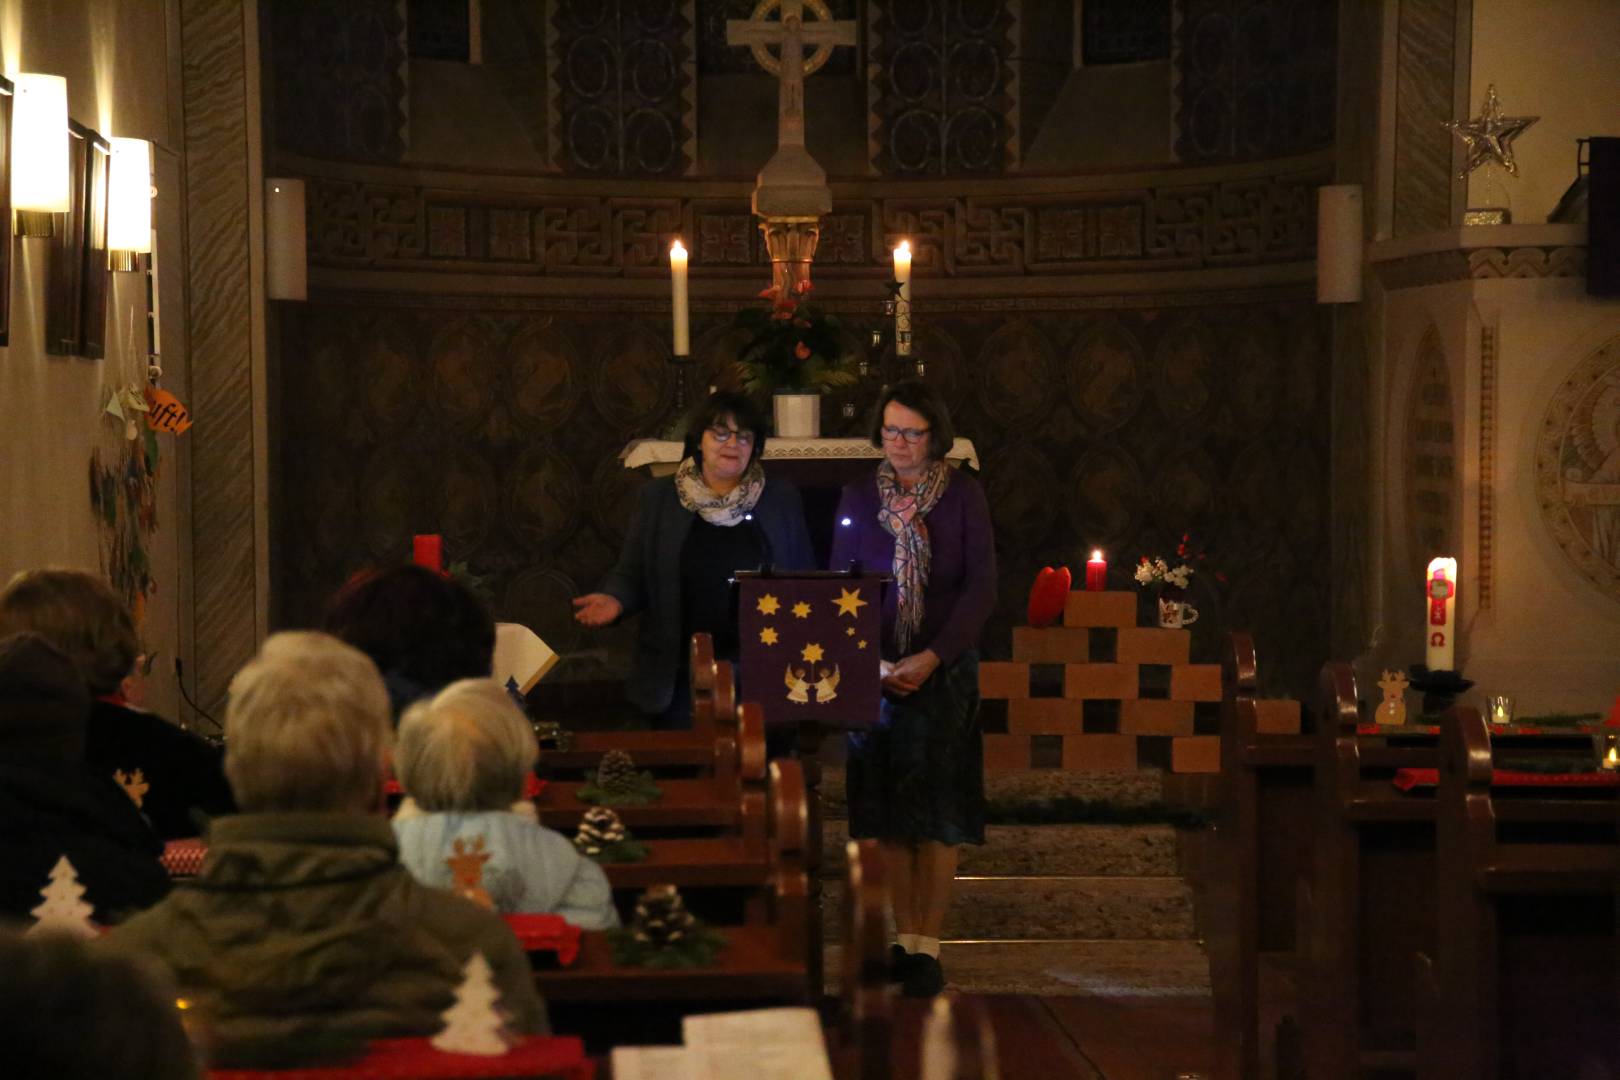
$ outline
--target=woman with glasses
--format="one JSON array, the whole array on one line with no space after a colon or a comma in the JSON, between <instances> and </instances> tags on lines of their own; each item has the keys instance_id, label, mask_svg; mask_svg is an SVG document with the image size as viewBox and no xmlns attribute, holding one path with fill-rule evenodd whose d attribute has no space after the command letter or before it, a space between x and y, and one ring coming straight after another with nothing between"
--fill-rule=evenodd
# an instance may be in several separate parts
<instances>
[{"instance_id":1,"label":"woman with glasses","mask_svg":"<svg viewBox=\"0 0 1620 1080\"><path fill-rule=\"evenodd\" d=\"M716 658L737 661L738 631L729 581L735 571L769 565L788 571L813 568L814 557L798 490L784 480L767 478L760 463L766 439L764 418L750 399L738 393L714 393L690 415L685 435L684 458L673 477L645 484L619 560L598 591L573 599L576 620L587 627L607 626L628 615L642 613L633 667L626 689L631 702L647 715L656 728L685 728L691 725L687 643L695 632L713 636Z\"/></svg>"},{"instance_id":2,"label":"woman with glasses","mask_svg":"<svg viewBox=\"0 0 1620 1080\"><path fill-rule=\"evenodd\" d=\"M982 488L972 476L945 463L955 436L947 409L935 390L919 380L904 380L886 389L879 399L871 437L886 457L873 476L846 486L838 511L832 549L831 568L860 567L893 575L883 605L883 703L877 727L849 735L847 779L851 837L879 839L884 850L898 939L891 952L892 974L908 996L929 997L944 987L938 944L956 870L958 844L983 844L984 803L978 684L978 639L995 603L997 580L990 514Z\"/></svg>"}]
</instances>

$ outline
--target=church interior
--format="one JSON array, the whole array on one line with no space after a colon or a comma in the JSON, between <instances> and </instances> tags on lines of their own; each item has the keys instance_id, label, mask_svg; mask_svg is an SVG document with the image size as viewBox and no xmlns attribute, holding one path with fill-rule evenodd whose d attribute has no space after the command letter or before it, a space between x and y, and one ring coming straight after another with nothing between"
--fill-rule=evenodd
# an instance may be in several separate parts
<instances>
[{"instance_id":1,"label":"church interior","mask_svg":"<svg viewBox=\"0 0 1620 1080\"><path fill-rule=\"evenodd\" d=\"M171 1055L140 1076L475 1076L1027 1078L1620 1077L1620 193L1620 2L1593 0L4 0L0 0L0 705L0 915L0 952L38 985L0 993L0 1027L39 1032L73 1014L97 1034L41 1037L36 1076L107 1075L47 1054ZM262 928L224 899L300 824L329 809L314 778L361 768L369 804L344 811L381 861L329 880L399 881L371 914L276 899ZM484 808L535 852L508 871L478 843L413 864L446 814L432 800L508 749L493 730L520 715L523 786ZM93 783L122 786L116 837L87 785L94 846L50 845L41 776L95 768L110 738L126 746ZM898 841L905 716L926 719L928 828ZM473 648L488 694L381 659ZM108 652L79 604L102 604L130 646L105 686L75 651ZM86 1003L124 977L151 1013L103 1024ZM293 1014L375 997L347 1040ZM513 915L503 892L575 873L568 897ZM390 600L361 595L406 567L436 571ZM200 986L250 952L251 992ZM416 956L357 984L362 954ZM88 925L88 947L25 931ZM343 957L310 954L361 921Z\"/></svg>"}]
</instances>

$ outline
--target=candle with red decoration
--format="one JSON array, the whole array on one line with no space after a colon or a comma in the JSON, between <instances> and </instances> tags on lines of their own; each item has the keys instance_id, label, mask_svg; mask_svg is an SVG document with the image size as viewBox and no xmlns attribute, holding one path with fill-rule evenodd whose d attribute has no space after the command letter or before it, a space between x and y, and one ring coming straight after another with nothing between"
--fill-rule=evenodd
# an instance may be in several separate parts
<instances>
[{"instance_id":1,"label":"candle with red decoration","mask_svg":"<svg viewBox=\"0 0 1620 1080\"><path fill-rule=\"evenodd\" d=\"M1086 591L1104 591L1106 587L1107 564L1100 549L1093 551L1086 567Z\"/></svg>"},{"instance_id":2,"label":"candle with red decoration","mask_svg":"<svg viewBox=\"0 0 1620 1080\"><path fill-rule=\"evenodd\" d=\"M436 572L442 572L442 537L438 534L418 534L413 537L413 562Z\"/></svg>"},{"instance_id":3,"label":"candle with red decoration","mask_svg":"<svg viewBox=\"0 0 1620 1080\"><path fill-rule=\"evenodd\" d=\"M1436 557L1428 565L1425 583L1426 605L1425 633L1427 666L1430 671L1455 671L1455 609L1457 589L1457 560L1449 557Z\"/></svg>"}]
</instances>

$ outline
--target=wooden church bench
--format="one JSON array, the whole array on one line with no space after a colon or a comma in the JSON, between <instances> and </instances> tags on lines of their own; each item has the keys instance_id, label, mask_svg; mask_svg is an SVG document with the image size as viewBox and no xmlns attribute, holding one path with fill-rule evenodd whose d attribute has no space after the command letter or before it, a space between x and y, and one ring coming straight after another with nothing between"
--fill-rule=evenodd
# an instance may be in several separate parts
<instances>
[{"instance_id":1,"label":"wooden church bench","mask_svg":"<svg viewBox=\"0 0 1620 1080\"><path fill-rule=\"evenodd\" d=\"M581 774L595 769L604 753L618 748L631 754L638 767L659 772L676 768L704 776L713 765L713 746L717 738L735 734L736 717L735 678L731 663L714 659L711 635L694 633L689 646L690 682L693 699L693 727L689 730L579 731L572 734L569 748L544 750L540 762L548 775L561 777L571 773Z\"/></svg>"},{"instance_id":2,"label":"wooden church bench","mask_svg":"<svg viewBox=\"0 0 1620 1080\"><path fill-rule=\"evenodd\" d=\"M535 977L540 993L552 1004L616 1001L655 1002L768 1002L801 1004L808 1000L808 882L805 864L808 842L808 812L802 770L795 760L772 761L769 770L769 873L766 921L737 927L716 927L726 941L712 966L667 970L620 966L613 961L607 932L584 932L577 962L566 968L536 970Z\"/></svg>"},{"instance_id":3,"label":"wooden church bench","mask_svg":"<svg viewBox=\"0 0 1620 1080\"><path fill-rule=\"evenodd\" d=\"M1620 865L1620 789L1586 783L1609 780L1609 775L1534 778L1500 771L1513 758L1476 709L1459 706L1443 733L1438 802L1438 948L1420 960L1419 982L1428 992L1422 1009L1419 1042L1421 1075L1434 1078L1595 1075L1582 1067L1600 1060L1611 1075L1620 1075L1620 1040L1614 1026L1620 1011L1616 904ZM1588 736L1573 733L1562 741L1577 754L1589 753Z\"/></svg>"},{"instance_id":4,"label":"wooden church bench","mask_svg":"<svg viewBox=\"0 0 1620 1080\"><path fill-rule=\"evenodd\" d=\"M847 842L846 878L843 896L843 939L840 957L840 982L835 1011L826 1036L837 1080L887 1080L891 1076L893 987L888 981L889 948L886 921L887 891L885 862L879 843L873 839Z\"/></svg>"},{"instance_id":5,"label":"wooden church bench","mask_svg":"<svg viewBox=\"0 0 1620 1080\"><path fill-rule=\"evenodd\" d=\"M1261 1060L1268 1055L1265 1034L1276 1022L1261 1023L1268 1013L1263 987L1287 978L1297 963L1296 915L1301 888L1310 876L1314 817L1312 783L1317 749L1311 737L1297 732L1268 733L1263 728L1256 655L1250 634L1240 631L1230 634L1222 665L1221 800L1210 886L1209 950L1216 1017L1218 1075L1230 1080L1261 1075ZM1284 992L1281 1007L1284 1013L1292 1011L1292 995Z\"/></svg>"}]
</instances>

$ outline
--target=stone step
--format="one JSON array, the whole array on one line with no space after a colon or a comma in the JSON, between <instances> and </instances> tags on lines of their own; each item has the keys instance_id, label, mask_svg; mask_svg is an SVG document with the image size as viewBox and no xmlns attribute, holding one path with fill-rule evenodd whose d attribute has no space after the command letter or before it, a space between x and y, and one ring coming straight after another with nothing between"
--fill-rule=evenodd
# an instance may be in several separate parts
<instances>
[{"instance_id":1,"label":"stone step","mask_svg":"<svg viewBox=\"0 0 1620 1080\"><path fill-rule=\"evenodd\" d=\"M954 940L1191 939L1196 935L1191 891L1181 878L1170 876L1115 877L1078 875L1035 877L999 876L958 877L942 936ZM823 920L824 942L841 941L843 883L831 880L824 882Z\"/></svg>"},{"instance_id":2,"label":"stone step","mask_svg":"<svg viewBox=\"0 0 1620 1080\"><path fill-rule=\"evenodd\" d=\"M1164 794L1163 773L1153 768L1130 772L1081 772L1052 769L1013 773L992 773L985 776L985 799L992 807L1025 806L1057 800L1081 800L1117 811L1146 811L1163 804ZM823 817L828 820L848 818L844 768L840 765L825 766L820 787Z\"/></svg>"},{"instance_id":3,"label":"stone step","mask_svg":"<svg viewBox=\"0 0 1620 1080\"><path fill-rule=\"evenodd\" d=\"M1021 941L947 941L942 945L941 958L949 987L965 993L1057 996L1162 997L1207 995L1211 993L1208 959L1200 943L1189 940L1127 940ZM839 991L841 946L834 943L825 949L825 970L828 993Z\"/></svg>"},{"instance_id":4,"label":"stone step","mask_svg":"<svg viewBox=\"0 0 1620 1080\"><path fill-rule=\"evenodd\" d=\"M1176 828L1168 825L1048 825L987 825L984 845L962 845L958 872L965 876L1173 876L1178 872ZM832 819L823 822L823 877L843 877L846 867L847 821Z\"/></svg>"}]
</instances>

